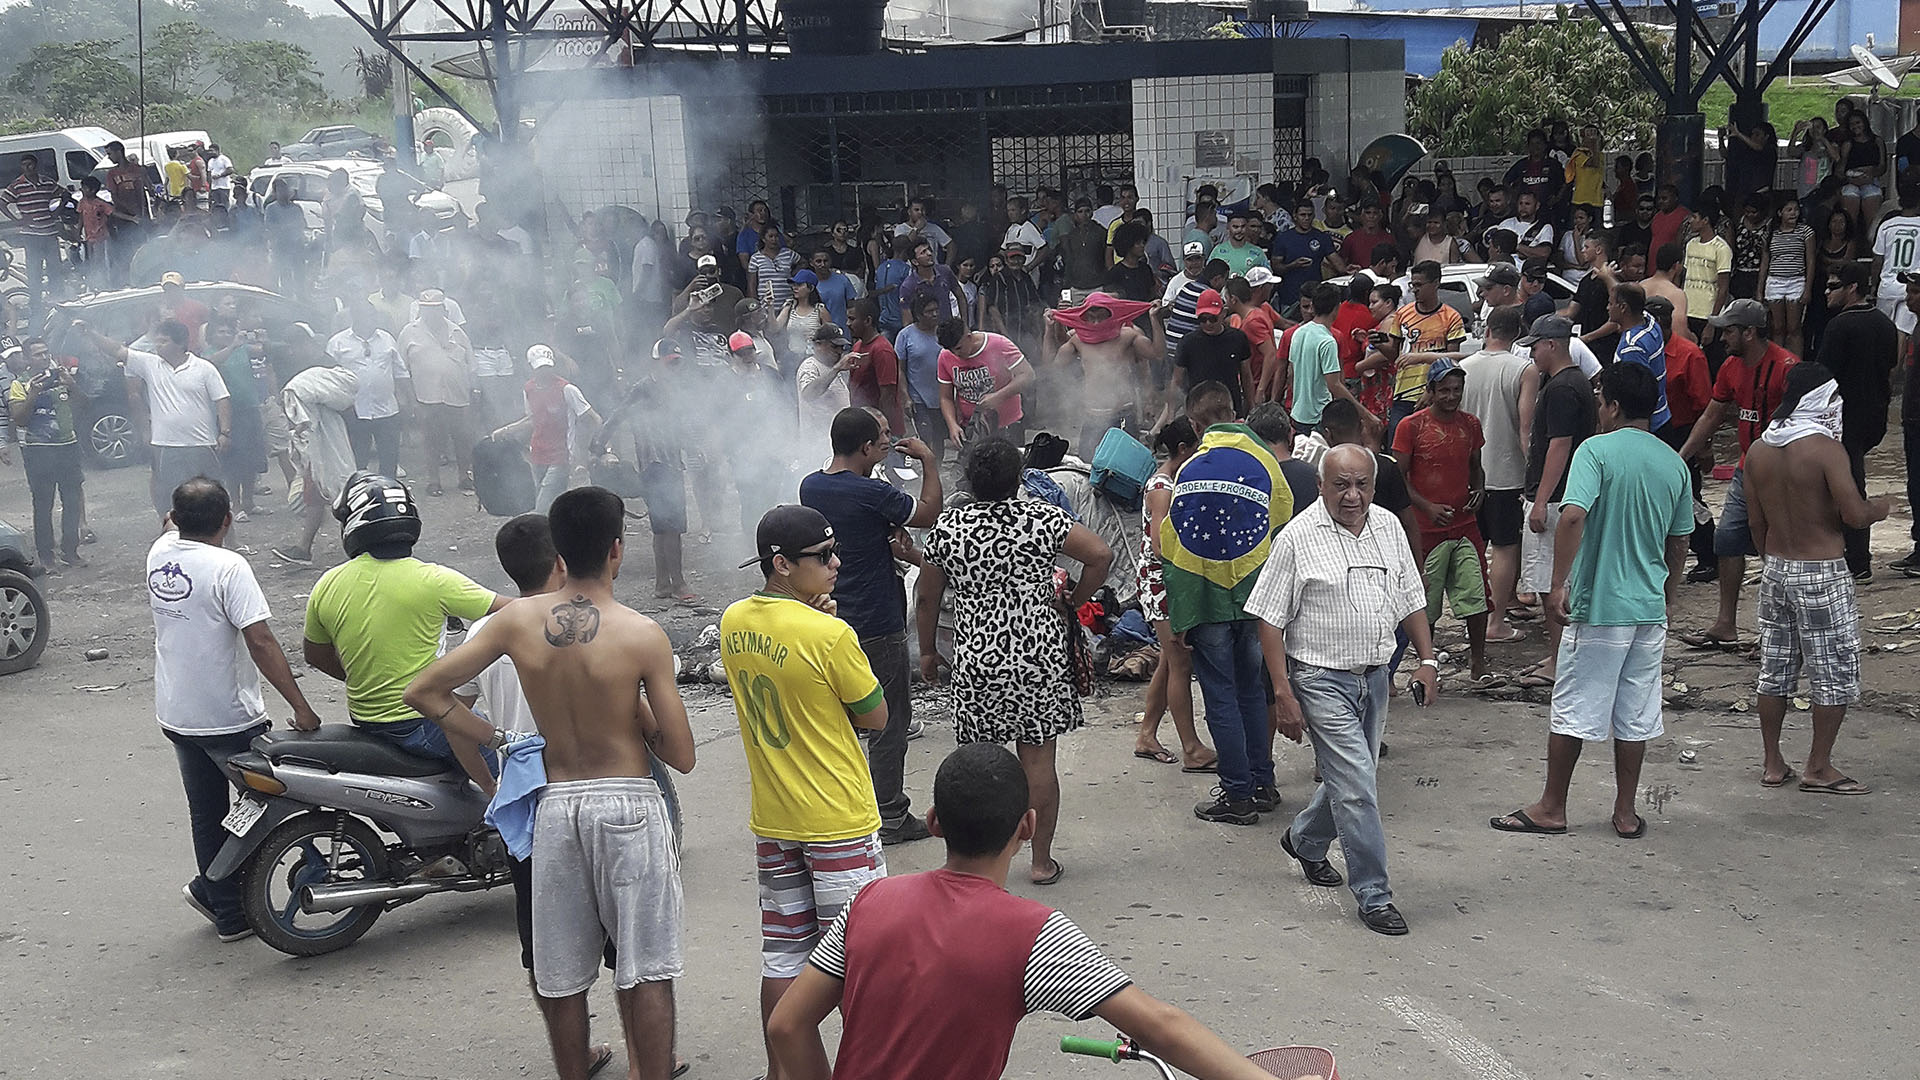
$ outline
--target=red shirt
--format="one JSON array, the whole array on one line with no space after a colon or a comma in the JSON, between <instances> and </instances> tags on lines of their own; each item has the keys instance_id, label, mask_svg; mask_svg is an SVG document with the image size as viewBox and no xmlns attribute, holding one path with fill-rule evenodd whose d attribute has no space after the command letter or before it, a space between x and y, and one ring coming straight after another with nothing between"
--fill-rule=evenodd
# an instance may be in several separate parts
<instances>
[{"instance_id":1,"label":"red shirt","mask_svg":"<svg viewBox=\"0 0 1920 1080\"><path fill-rule=\"evenodd\" d=\"M1331 330L1335 338L1341 363L1343 378L1358 378L1355 366L1364 357L1366 333L1376 326L1378 322L1367 305L1348 300L1341 303L1331 324Z\"/></svg>"},{"instance_id":2,"label":"red shirt","mask_svg":"<svg viewBox=\"0 0 1920 1080\"><path fill-rule=\"evenodd\" d=\"M1266 360L1275 356L1274 323L1272 315L1264 305L1252 307L1245 315L1235 316L1232 325L1243 333L1248 340L1251 353L1251 367L1253 376L1257 383Z\"/></svg>"},{"instance_id":3,"label":"red shirt","mask_svg":"<svg viewBox=\"0 0 1920 1080\"><path fill-rule=\"evenodd\" d=\"M1371 265L1373 248L1382 243L1391 243L1394 239L1392 234L1384 228L1370 232L1363 229L1357 229L1344 238L1341 243L1341 255L1353 268L1363 268Z\"/></svg>"},{"instance_id":4,"label":"red shirt","mask_svg":"<svg viewBox=\"0 0 1920 1080\"><path fill-rule=\"evenodd\" d=\"M1762 432L1783 398L1787 373L1799 358L1770 341L1757 364L1749 364L1742 355L1730 354L1722 364L1713 385L1712 400L1716 402L1732 402L1737 409L1737 431L1742 463L1750 442Z\"/></svg>"},{"instance_id":5,"label":"red shirt","mask_svg":"<svg viewBox=\"0 0 1920 1080\"><path fill-rule=\"evenodd\" d=\"M1650 267L1661 248L1679 240L1679 235L1690 214L1689 210L1682 206L1676 206L1672 211L1656 212L1650 225L1653 248L1648 253Z\"/></svg>"},{"instance_id":6,"label":"red shirt","mask_svg":"<svg viewBox=\"0 0 1920 1080\"><path fill-rule=\"evenodd\" d=\"M1669 339L1665 342L1669 406L1673 424L1688 429L1705 410L1710 400L1713 386L1704 352L1693 342L1678 337Z\"/></svg>"},{"instance_id":7,"label":"red shirt","mask_svg":"<svg viewBox=\"0 0 1920 1080\"><path fill-rule=\"evenodd\" d=\"M857 343L854 351L865 351L870 358L865 365L849 372L849 389L852 406L877 408L888 418L890 430L896 438L905 437L907 429L899 398L899 359L893 346L883 334L877 334L870 342Z\"/></svg>"},{"instance_id":8,"label":"red shirt","mask_svg":"<svg viewBox=\"0 0 1920 1080\"><path fill-rule=\"evenodd\" d=\"M1479 419L1459 409L1446 421L1431 409L1422 409L1401 422L1396 429L1393 442L1394 457L1404 470L1409 487L1431 503L1454 507L1455 513L1450 524L1440 527L1416 507L1414 512L1421 529L1422 546L1430 550L1437 542L1464 537L1478 544L1481 539L1475 515L1465 509L1470 489L1472 456L1485 444Z\"/></svg>"}]
</instances>

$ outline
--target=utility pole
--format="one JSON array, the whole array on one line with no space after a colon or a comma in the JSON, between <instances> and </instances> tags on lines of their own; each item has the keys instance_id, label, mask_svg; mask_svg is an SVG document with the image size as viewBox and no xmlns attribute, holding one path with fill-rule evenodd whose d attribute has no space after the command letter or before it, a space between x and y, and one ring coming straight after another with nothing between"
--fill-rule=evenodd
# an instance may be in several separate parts
<instances>
[{"instance_id":1,"label":"utility pole","mask_svg":"<svg viewBox=\"0 0 1920 1080\"><path fill-rule=\"evenodd\" d=\"M397 61L404 52L405 43L397 40L390 45L393 55L389 60L394 129L394 144L397 160L402 168L411 168L417 165L415 149L414 116L408 71L403 63Z\"/></svg>"}]
</instances>

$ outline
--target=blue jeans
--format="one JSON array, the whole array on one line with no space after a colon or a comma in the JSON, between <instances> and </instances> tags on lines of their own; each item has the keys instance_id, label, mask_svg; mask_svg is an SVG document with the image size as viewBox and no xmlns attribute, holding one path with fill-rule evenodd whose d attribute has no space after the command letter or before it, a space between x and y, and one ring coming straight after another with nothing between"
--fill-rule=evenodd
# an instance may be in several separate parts
<instances>
[{"instance_id":1,"label":"blue jeans","mask_svg":"<svg viewBox=\"0 0 1920 1080\"><path fill-rule=\"evenodd\" d=\"M455 768L464 770L451 748L446 732L438 725L423 717L413 720L373 724L354 723L355 728L364 733L375 735L393 742L398 748L421 757L444 761ZM497 778L500 770L499 756L494 752L483 748L482 755L490 770Z\"/></svg>"},{"instance_id":2,"label":"blue jeans","mask_svg":"<svg viewBox=\"0 0 1920 1080\"><path fill-rule=\"evenodd\" d=\"M1207 726L1215 745L1221 786L1230 801L1250 799L1256 786L1274 786L1275 776L1269 735L1268 714L1257 619L1250 618L1231 622L1198 624L1187 631L1186 639L1192 653L1194 671L1201 688Z\"/></svg>"},{"instance_id":3,"label":"blue jeans","mask_svg":"<svg viewBox=\"0 0 1920 1080\"><path fill-rule=\"evenodd\" d=\"M188 804L190 828L198 873L190 887L214 914L216 929L225 934L246 928L238 874L219 882L210 882L203 876L226 842L228 834L221 823L233 805L235 789L223 768L231 757L249 750L253 739L269 730L266 722L232 734L193 736L162 729L165 736L173 745Z\"/></svg>"},{"instance_id":4,"label":"blue jeans","mask_svg":"<svg viewBox=\"0 0 1920 1080\"><path fill-rule=\"evenodd\" d=\"M1390 692L1390 669L1380 664L1364 674L1324 668L1289 660L1289 679L1316 753L1322 783L1291 825L1294 848L1304 860L1323 859L1337 835L1342 847L1349 885L1364 912L1393 902L1386 869L1386 844L1377 802L1376 769Z\"/></svg>"}]
</instances>

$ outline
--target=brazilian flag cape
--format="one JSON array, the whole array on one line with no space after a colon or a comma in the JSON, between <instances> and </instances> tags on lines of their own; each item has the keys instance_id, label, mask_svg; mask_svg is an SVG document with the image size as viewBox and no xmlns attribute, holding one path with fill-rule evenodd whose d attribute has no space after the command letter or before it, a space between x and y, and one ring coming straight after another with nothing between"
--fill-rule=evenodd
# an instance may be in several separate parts
<instances>
[{"instance_id":1,"label":"brazilian flag cape","mask_svg":"<svg viewBox=\"0 0 1920 1080\"><path fill-rule=\"evenodd\" d=\"M1292 517L1292 495L1277 461L1259 436L1243 424L1220 424L1206 430L1195 454L1177 473L1170 511L1161 524L1160 540L1171 627L1177 633L1203 623L1236 621L1245 618L1244 605L1268 556L1272 535Z\"/></svg>"}]
</instances>

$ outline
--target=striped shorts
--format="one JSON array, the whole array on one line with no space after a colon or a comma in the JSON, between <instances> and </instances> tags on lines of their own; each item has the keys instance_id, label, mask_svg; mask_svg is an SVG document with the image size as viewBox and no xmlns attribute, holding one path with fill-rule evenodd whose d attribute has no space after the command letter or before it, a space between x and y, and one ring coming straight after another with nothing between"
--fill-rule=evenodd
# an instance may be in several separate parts
<instances>
[{"instance_id":1,"label":"striped shorts","mask_svg":"<svg viewBox=\"0 0 1920 1080\"><path fill-rule=\"evenodd\" d=\"M1812 704L1822 706L1844 706L1858 701L1861 693L1860 621L1854 582L1844 560L1788 560L1767 555L1759 587L1758 610L1761 654L1757 694L1790 698L1796 690L1803 667L1807 676Z\"/></svg>"},{"instance_id":2,"label":"striped shorts","mask_svg":"<svg viewBox=\"0 0 1920 1080\"><path fill-rule=\"evenodd\" d=\"M773 979L797 978L821 934L866 884L887 874L878 832L846 840L807 842L755 836L763 943L763 977Z\"/></svg>"}]
</instances>

